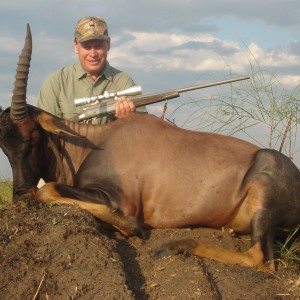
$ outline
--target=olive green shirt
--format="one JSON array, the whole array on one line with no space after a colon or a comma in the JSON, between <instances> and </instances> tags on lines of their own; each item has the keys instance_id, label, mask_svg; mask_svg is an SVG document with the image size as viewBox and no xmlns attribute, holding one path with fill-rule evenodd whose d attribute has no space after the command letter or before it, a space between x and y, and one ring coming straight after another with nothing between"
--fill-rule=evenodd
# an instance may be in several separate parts
<instances>
[{"instance_id":1,"label":"olive green shirt","mask_svg":"<svg viewBox=\"0 0 300 300\"><path fill-rule=\"evenodd\" d=\"M103 73L95 82L81 66L80 62L65 67L60 70L53 73L46 79L41 88L40 91L37 104L40 108L52 114L62 118L69 119L75 117L80 114L82 110L82 106L76 107L74 103L74 99L99 95L101 95L106 91L111 93L126 89L135 85L135 84L131 77L126 73L110 66L108 62L107 62ZM113 114L94 119L90 122L94 124L103 124L114 120L117 118ZM137 109L140 112L146 112L145 106ZM112 99L103 99L102 102L112 101Z\"/></svg>"}]
</instances>

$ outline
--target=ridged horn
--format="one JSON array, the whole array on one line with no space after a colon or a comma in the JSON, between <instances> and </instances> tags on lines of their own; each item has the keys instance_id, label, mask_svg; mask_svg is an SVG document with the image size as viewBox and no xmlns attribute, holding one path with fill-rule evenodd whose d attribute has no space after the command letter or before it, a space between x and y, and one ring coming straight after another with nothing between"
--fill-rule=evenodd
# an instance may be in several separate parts
<instances>
[{"instance_id":1,"label":"ridged horn","mask_svg":"<svg viewBox=\"0 0 300 300\"><path fill-rule=\"evenodd\" d=\"M27 24L27 32L24 47L19 58L18 66L17 66L14 86L11 107L10 114L12 121L19 121L23 119L27 116L27 112L26 97L28 77L30 65L31 56L32 52L32 39L31 32L29 24Z\"/></svg>"}]
</instances>

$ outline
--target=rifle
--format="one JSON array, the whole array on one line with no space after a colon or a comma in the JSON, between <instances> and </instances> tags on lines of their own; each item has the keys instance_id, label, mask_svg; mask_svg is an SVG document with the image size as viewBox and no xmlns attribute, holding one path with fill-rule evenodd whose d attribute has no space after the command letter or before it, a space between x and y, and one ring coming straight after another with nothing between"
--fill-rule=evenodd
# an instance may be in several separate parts
<instances>
[{"instance_id":1,"label":"rifle","mask_svg":"<svg viewBox=\"0 0 300 300\"><path fill-rule=\"evenodd\" d=\"M140 86L135 86L125 90L118 92L110 93L106 91L103 95L101 95L90 97L79 98L74 100L75 105L78 106L85 105L89 104L89 106L83 108L82 113L78 116L73 119L81 121L114 113L115 111L115 104L117 101L118 97L127 96L134 96L130 98L134 103L136 107L138 107L155 103L179 97L181 93L194 90L215 86L239 81L244 80L250 79L250 76L246 76L220 81L214 82L191 86L187 87L164 92L162 92L144 96L140 96L142 91ZM110 98L113 99L112 101L103 103L99 103L99 100L108 99Z\"/></svg>"}]
</instances>

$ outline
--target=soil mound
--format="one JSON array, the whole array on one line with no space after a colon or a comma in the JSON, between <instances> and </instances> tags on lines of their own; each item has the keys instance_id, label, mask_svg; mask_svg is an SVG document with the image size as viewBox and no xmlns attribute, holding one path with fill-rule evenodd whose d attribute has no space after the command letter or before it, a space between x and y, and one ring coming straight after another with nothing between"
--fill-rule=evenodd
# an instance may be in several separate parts
<instances>
[{"instance_id":1,"label":"soil mound","mask_svg":"<svg viewBox=\"0 0 300 300\"><path fill-rule=\"evenodd\" d=\"M212 244L239 251L247 250L251 242L246 238L233 238L229 233L205 228L156 230L148 231L148 240L142 240L136 237L126 238L119 233L104 227L102 223L86 212L74 206L60 205L49 207L42 204L20 202L0 211L0 300L23 299L97 299L236 299L300 299L300 276L299 266L280 267L276 274L266 274L238 266L231 266L196 257L181 255L158 260L151 257L148 252L168 240L183 238L200 238Z\"/></svg>"}]
</instances>

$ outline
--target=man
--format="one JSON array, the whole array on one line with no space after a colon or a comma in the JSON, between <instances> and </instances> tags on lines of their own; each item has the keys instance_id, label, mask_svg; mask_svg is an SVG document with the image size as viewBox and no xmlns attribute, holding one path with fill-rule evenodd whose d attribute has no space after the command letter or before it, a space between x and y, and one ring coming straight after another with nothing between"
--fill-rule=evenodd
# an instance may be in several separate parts
<instances>
[{"instance_id":1,"label":"man","mask_svg":"<svg viewBox=\"0 0 300 300\"><path fill-rule=\"evenodd\" d=\"M76 107L73 100L77 98L89 97L103 94L106 91L111 92L115 92L123 90L135 85L131 77L126 73L112 67L107 60L108 53L111 46L110 39L106 22L102 18L90 16L79 20L75 29L74 46L74 50L78 55L79 61L72 65L67 66L49 76L43 84L40 91L37 106L57 116L67 119L77 116L81 111L82 107ZM116 103L115 114L91 120L95 124L101 124L113 121L117 118L125 117L136 112L135 104L127 97L123 97ZM141 112L146 112L145 107L137 109ZM103 99L103 102L112 100Z\"/></svg>"}]
</instances>

